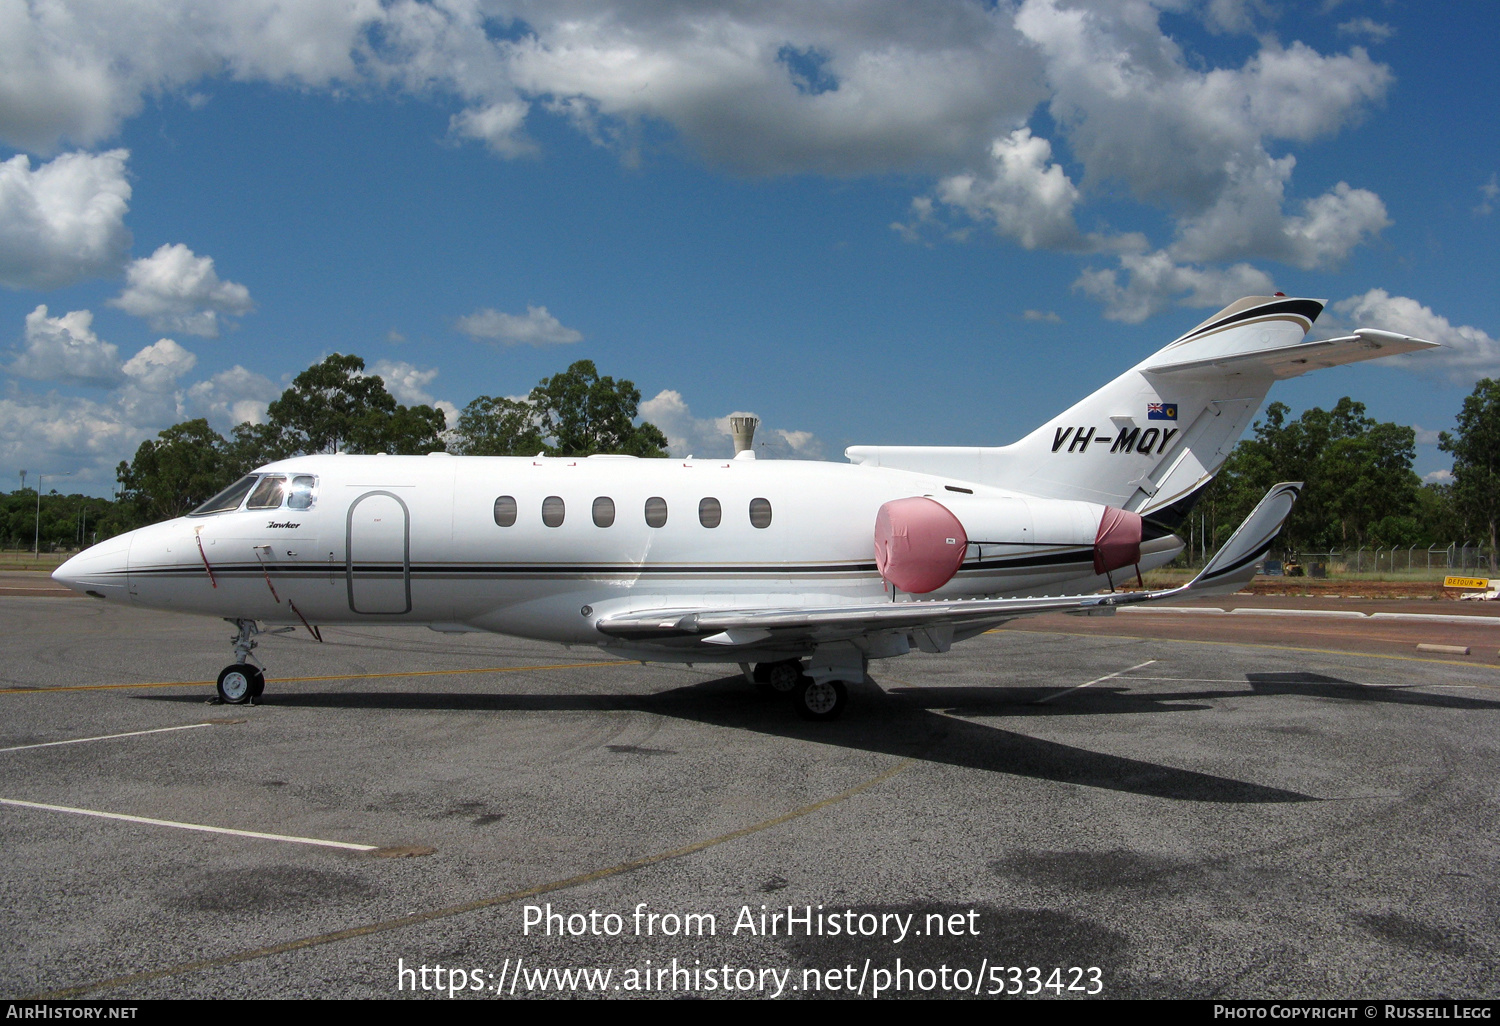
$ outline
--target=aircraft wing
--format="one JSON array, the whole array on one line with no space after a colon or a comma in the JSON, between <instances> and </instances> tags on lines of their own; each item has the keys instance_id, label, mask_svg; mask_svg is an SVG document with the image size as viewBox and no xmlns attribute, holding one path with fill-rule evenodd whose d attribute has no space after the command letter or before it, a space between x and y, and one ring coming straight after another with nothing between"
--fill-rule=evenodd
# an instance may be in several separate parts
<instances>
[{"instance_id":1,"label":"aircraft wing","mask_svg":"<svg viewBox=\"0 0 1500 1026\"><path fill-rule=\"evenodd\" d=\"M1154 591L1062 596L956 600L921 600L855 605L710 610L657 609L604 616L595 625L600 632L624 640L642 642L682 642L690 639L733 648L809 642L828 643L883 632L937 630L951 640L952 632L972 633L1018 617L1064 611L1083 615L1108 613L1120 606L1193 595L1233 593L1246 585L1292 509L1302 486L1300 482L1276 484L1198 575L1185 586Z\"/></svg>"}]
</instances>

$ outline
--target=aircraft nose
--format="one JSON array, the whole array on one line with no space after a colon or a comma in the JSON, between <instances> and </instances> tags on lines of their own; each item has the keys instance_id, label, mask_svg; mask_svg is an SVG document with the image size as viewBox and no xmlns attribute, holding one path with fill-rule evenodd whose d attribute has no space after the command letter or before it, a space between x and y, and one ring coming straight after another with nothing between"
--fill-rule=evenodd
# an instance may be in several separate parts
<instances>
[{"instance_id":1,"label":"aircraft nose","mask_svg":"<svg viewBox=\"0 0 1500 1026\"><path fill-rule=\"evenodd\" d=\"M101 598L125 599L127 591L128 557L131 541L130 533L102 541L67 560L52 573L52 578L70 589Z\"/></svg>"}]
</instances>

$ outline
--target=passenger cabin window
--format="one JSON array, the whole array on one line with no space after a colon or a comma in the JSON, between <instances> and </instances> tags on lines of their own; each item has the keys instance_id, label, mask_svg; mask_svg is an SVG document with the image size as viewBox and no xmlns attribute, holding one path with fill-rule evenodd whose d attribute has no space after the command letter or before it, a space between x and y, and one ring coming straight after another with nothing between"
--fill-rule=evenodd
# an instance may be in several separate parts
<instances>
[{"instance_id":1,"label":"passenger cabin window","mask_svg":"<svg viewBox=\"0 0 1500 1026\"><path fill-rule=\"evenodd\" d=\"M503 527L511 527L516 523L518 512L518 506L515 498L507 495L498 497L495 501L493 514L496 525Z\"/></svg>"},{"instance_id":2,"label":"passenger cabin window","mask_svg":"<svg viewBox=\"0 0 1500 1026\"><path fill-rule=\"evenodd\" d=\"M605 528L612 526L615 518L615 506L613 501L610 497L600 496L594 500L592 510L593 521L596 527Z\"/></svg>"},{"instance_id":3,"label":"passenger cabin window","mask_svg":"<svg viewBox=\"0 0 1500 1026\"><path fill-rule=\"evenodd\" d=\"M556 496L550 496L543 499L542 510L542 518L544 525L550 528L555 528L561 526L565 518L565 504L563 498Z\"/></svg>"},{"instance_id":4,"label":"passenger cabin window","mask_svg":"<svg viewBox=\"0 0 1500 1026\"><path fill-rule=\"evenodd\" d=\"M660 497L651 497L646 500L644 508L645 519L649 527L656 528L662 527L666 524L668 511L665 499Z\"/></svg>"},{"instance_id":5,"label":"passenger cabin window","mask_svg":"<svg viewBox=\"0 0 1500 1026\"><path fill-rule=\"evenodd\" d=\"M251 510L275 509L280 507L286 482L286 477L279 475L268 475L261 478L259 483L252 492L245 508Z\"/></svg>"},{"instance_id":6,"label":"passenger cabin window","mask_svg":"<svg viewBox=\"0 0 1500 1026\"><path fill-rule=\"evenodd\" d=\"M722 520L722 507L716 498L709 497L701 500L699 506L699 519L704 528L715 528L719 526Z\"/></svg>"},{"instance_id":7,"label":"passenger cabin window","mask_svg":"<svg viewBox=\"0 0 1500 1026\"><path fill-rule=\"evenodd\" d=\"M764 529L770 526L772 519L772 508L769 500L762 498L753 498L749 506L749 515L752 526L758 529Z\"/></svg>"},{"instance_id":8,"label":"passenger cabin window","mask_svg":"<svg viewBox=\"0 0 1500 1026\"><path fill-rule=\"evenodd\" d=\"M189 516L200 516L236 510L257 482L257 475L247 475L202 504L191 512Z\"/></svg>"},{"instance_id":9,"label":"passenger cabin window","mask_svg":"<svg viewBox=\"0 0 1500 1026\"><path fill-rule=\"evenodd\" d=\"M286 504L289 509L300 510L306 510L311 508L315 501L318 478L313 475L297 475L292 477L287 496Z\"/></svg>"}]
</instances>

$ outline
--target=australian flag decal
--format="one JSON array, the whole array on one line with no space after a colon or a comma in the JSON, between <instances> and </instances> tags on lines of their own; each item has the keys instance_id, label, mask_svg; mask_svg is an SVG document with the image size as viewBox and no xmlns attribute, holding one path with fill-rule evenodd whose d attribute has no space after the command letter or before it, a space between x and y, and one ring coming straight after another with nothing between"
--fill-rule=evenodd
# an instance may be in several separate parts
<instances>
[{"instance_id":1,"label":"australian flag decal","mask_svg":"<svg viewBox=\"0 0 1500 1026\"><path fill-rule=\"evenodd\" d=\"M1147 420L1154 420L1177 421L1177 403L1161 402L1159 403L1149 403L1147 407Z\"/></svg>"}]
</instances>

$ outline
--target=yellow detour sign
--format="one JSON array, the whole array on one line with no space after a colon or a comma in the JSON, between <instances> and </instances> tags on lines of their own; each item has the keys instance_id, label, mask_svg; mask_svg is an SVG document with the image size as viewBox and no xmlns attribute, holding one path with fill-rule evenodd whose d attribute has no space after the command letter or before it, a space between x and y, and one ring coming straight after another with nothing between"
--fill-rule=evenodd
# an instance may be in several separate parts
<instances>
[{"instance_id":1,"label":"yellow detour sign","mask_svg":"<svg viewBox=\"0 0 1500 1026\"><path fill-rule=\"evenodd\" d=\"M1444 581L1444 587L1447 588L1487 590L1490 582L1486 579L1471 578L1454 576L1445 576Z\"/></svg>"}]
</instances>

